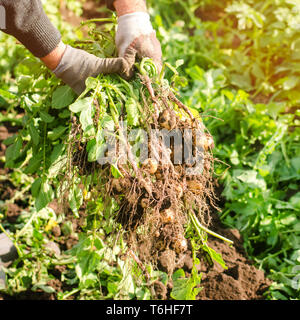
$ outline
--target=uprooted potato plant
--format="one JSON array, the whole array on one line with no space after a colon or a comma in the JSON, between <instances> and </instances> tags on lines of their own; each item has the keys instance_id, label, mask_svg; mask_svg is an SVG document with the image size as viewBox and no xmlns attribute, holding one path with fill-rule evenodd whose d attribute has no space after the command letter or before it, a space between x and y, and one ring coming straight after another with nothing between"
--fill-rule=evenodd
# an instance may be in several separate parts
<instances>
[{"instance_id":1,"label":"uprooted potato plant","mask_svg":"<svg viewBox=\"0 0 300 320\"><path fill-rule=\"evenodd\" d=\"M195 118L188 108L181 103L166 82L159 79L152 61L144 60L139 66L140 71L132 82L128 83L122 79L110 76L102 77L92 81L92 91L88 90L69 108L77 115L73 117L69 149L70 178L77 172L83 175L92 173L98 182L90 191L96 197L109 198L104 204L111 206L113 200L118 204L117 219L128 232L126 236L131 248L146 262L151 262L156 265L160 253L173 250L174 264L188 248L188 242L185 236L185 227L190 219L199 233L209 225L209 209L215 207L213 187L213 157L211 152L213 141L200 118ZM85 122L86 113L89 113L90 125ZM140 247L148 249L139 252ZM148 77L147 68L151 72Z\"/></svg>"},{"instance_id":2,"label":"uprooted potato plant","mask_svg":"<svg viewBox=\"0 0 300 320\"><path fill-rule=\"evenodd\" d=\"M76 175L83 176L92 174L95 183L89 190L91 197L106 199L103 205L110 208L116 205L116 220L121 223L131 254L138 264L150 263L157 268L162 267L162 259L168 260L167 272L171 273L180 265L186 251L193 247L186 235L187 227L191 226L191 232L195 234L207 254L224 266L222 258L206 245L207 232L219 237L226 241L230 241L212 232L207 228L210 222L210 209L216 209L213 178L214 158L212 152L214 143L199 114L191 111L189 107L184 105L177 96L176 84L181 80L175 68L166 63L160 73L150 59L144 59L136 65L136 73L134 78L128 82L116 76L101 76L87 81L87 88L70 108L73 113L71 130L69 138L67 181L72 181ZM167 68L174 72L170 82L165 79L165 73ZM93 28L91 34L99 36Z\"/></svg>"}]
</instances>

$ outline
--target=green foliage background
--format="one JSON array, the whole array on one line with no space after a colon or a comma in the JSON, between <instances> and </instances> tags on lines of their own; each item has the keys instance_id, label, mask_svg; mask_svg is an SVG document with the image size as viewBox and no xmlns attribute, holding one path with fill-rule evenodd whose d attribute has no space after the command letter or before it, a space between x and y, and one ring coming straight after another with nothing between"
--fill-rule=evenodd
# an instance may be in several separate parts
<instances>
[{"instance_id":1,"label":"green foliage background","mask_svg":"<svg viewBox=\"0 0 300 320\"><path fill-rule=\"evenodd\" d=\"M228 226L238 228L244 237L246 251L274 282L267 294L267 299L300 299L300 286L297 282L300 267L300 193L299 189L300 171L299 125L300 49L300 3L296 0L277 0L273 1L251 0L238 1L192 0L148 1L153 23L162 46L165 60L176 67L181 77L177 79L183 102L203 114L204 120L216 142L215 157L223 161L216 163L216 173L223 188L221 220ZM0 204L0 221L3 227L8 228L23 251L21 268L18 260L8 271L9 294L14 294L29 289L34 291L39 288L49 293L54 289L46 284L53 277L49 272L53 266L63 264L68 266L62 280L72 288L56 294L59 299L66 299L77 292L78 298L87 299L109 298L122 299L134 298L145 299L150 298L150 293L135 264L122 262L117 256L126 244L120 243L112 251L102 241L102 235L93 233L91 226L98 221L105 223L101 232L108 234L113 225L108 213L101 212L101 200L89 206L90 217L79 238L79 243L68 256L59 259L42 248L51 235L44 231L50 221L61 222L52 210L46 207L56 191L42 180L44 176L56 176L59 172L57 161L63 151L59 146L65 132L60 125L71 113L66 107L76 99L67 88L57 89L59 81L10 37L0 34L0 108L7 112L0 114L0 121L26 125L19 138L13 137L7 144L14 143L7 149L6 160L7 165L14 168L9 178L14 185L24 193L31 211L21 215L16 226L9 225L5 218L5 204ZM51 19L63 33L64 40L71 42L82 36L59 18L57 1L44 1L45 7ZM199 275L193 273L192 279L180 278L180 270L175 276L179 285L173 293L173 298L192 298L193 289L200 281ZM74 187L70 201L75 213L82 200L80 192ZM100 56L114 54L109 46L103 49L96 47ZM53 141L51 148L45 143L45 132L53 127L49 139ZM177 296L183 282L189 284L192 289ZM80 15L80 8L77 1L66 1ZM22 141L31 141L30 153L23 149ZM165 275L156 273L149 268L149 273L155 278L165 279ZM24 118L15 120L20 108L26 112ZM34 180L33 174L39 168L40 179ZM60 97L63 92L65 100L56 101L56 95ZM72 229L65 227L66 235L72 233ZM116 262L114 267L108 264L112 259ZM30 187L31 195L26 193ZM37 123L41 119L42 127ZM32 154L41 155L32 158ZM91 251L92 245L97 250Z\"/></svg>"}]
</instances>

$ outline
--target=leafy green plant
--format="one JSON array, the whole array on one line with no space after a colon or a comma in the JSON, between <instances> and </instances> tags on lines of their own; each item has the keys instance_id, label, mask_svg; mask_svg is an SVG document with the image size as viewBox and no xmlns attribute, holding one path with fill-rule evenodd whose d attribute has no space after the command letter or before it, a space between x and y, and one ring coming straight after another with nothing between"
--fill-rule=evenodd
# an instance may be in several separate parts
<instances>
[{"instance_id":1,"label":"leafy green plant","mask_svg":"<svg viewBox=\"0 0 300 320\"><path fill-rule=\"evenodd\" d=\"M223 185L221 218L224 223L241 231L247 252L274 282L267 293L268 299L299 299L299 287L295 281L299 273L299 170L299 112L295 110L299 100L298 39L298 2L291 0L227 2L207 1L173 1L166 0L158 2L149 1L154 24L162 44L165 60L177 67L175 80L184 103L193 107L195 113L202 113L216 142L215 161L216 176ZM46 206L61 191L58 187L62 171L66 164L66 139L71 126L70 117L72 112L79 115L85 105L86 110L80 119L88 137L92 132L89 116L93 111L90 96L83 97L78 104L72 92L48 72L43 66L12 39L1 33L0 65L0 122L19 126L19 134L6 139L7 151L6 165L14 169L7 179L21 190L17 197L26 198L28 209L23 211L16 224L10 225L5 218L5 203L1 203L0 227L10 229L21 256L8 270L8 293L13 294L28 290L34 290L55 293L58 299L109 299L113 297L128 299L150 299L148 272L151 281L159 280L166 284L167 274L155 272L147 265L147 273L142 272L137 260L120 261L119 253L126 248L122 236L111 251L110 231L119 227L113 222L113 212L102 212L102 201L91 202L87 210L87 218L78 235L67 222L63 222L64 216L58 216ZM170 296L174 299L194 299L199 291L201 276L194 270L188 279L180 269L173 274L174 287ZM51 231L55 223L62 225L64 232L79 238L78 246L58 257L45 248L45 244L54 240ZM82 189L78 188L79 181L75 179L69 193L70 207L77 218L84 199L90 196L88 186L91 181L89 176ZM202 246L212 259L224 266L222 258L207 246L204 230L198 224L198 229L189 227L187 233L195 240L193 247L194 253ZM114 48L111 44L115 17L106 24L112 32L101 49L96 43L76 43L101 56L115 56ZM59 19L57 1L47 1L46 8L52 20L62 31L65 40L73 37L73 30ZM101 150L101 136L97 135L89 143L89 159L93 161ZM54 292L50 282L56 279L52 271L62 265L67 268L59 275L64 287ZM128 102L126 107L132 126L137 123L137 106ZM218 12L217 19L201 19L201 14L208 6ZM114 119L107 115L100 126L109 126ZM105 79L90 80L88 86L92 89ZM166 69L167 78L172 78L174 70ZM26 113L20 120L17 116L21 109ZM97 40L103 40L103 34L97 33ZM97 30L92 24L90 32ZM120 174L113 169L114 175Z\"/></svg>"},{"instance_id":2,"label":"leafy green plant","mask_svg":"<svg viewBox=\"0 0 300 320\"><path fill-rule=\"evenodd\" d=\"M295 1L290 1L254 1L233 1L224 7L224 13L221 19L216 23L218 28L213 24L207 24L208 28L212 31L212 39L220 49L222 56L222 60L226 68L227 77L232 85L245 90L251 93L253 97L263 94L273 100L278 100L287 99L294 103L299 99L298 91L299 81L298 63L299 57L298 51L299 25L299 4Z\"/></svg>"}]
</instances>

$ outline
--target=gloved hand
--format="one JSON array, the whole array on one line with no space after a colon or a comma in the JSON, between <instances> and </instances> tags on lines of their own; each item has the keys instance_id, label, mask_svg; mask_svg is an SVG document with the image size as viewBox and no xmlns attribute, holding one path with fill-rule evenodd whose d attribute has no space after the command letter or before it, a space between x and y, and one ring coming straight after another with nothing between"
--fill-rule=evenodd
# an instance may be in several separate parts
<instances>
[{"instance_id":1,"label":"gloved hand","mask_svg":"<svg viewBox=\"0 0 300 320\"><path fill-rule=\"evenodd\" d=\"M53 71L54 74L73 89L77 94L81 94L86 89L85 80L89 77L95 77L101 73L106 74L117 73L125 79L128 80L133 76L133 67L135 62L136 50L132 48L128 48L122 57L118 58L99 58L83 50L77 49L70 46L67 46L65 51L59 64Z\"/></svg>"},{"instance_id":2,"label":"gloved hand","mask_svg":"<svg viewBox=\"0 0 300 320\"><path fill-rule=\"evenodd\" d=\"M120 57L123 57L126 51L129 47L136 49L137 54L140 59L145 57L152 58L159 70L161 69L162 59L162 52L160 43L156 37L156 33L152 26L148 12L134 12L132 13L124 14L118 18L118 23L116 37L116 44Z\"/></svg>"}]
</instances>

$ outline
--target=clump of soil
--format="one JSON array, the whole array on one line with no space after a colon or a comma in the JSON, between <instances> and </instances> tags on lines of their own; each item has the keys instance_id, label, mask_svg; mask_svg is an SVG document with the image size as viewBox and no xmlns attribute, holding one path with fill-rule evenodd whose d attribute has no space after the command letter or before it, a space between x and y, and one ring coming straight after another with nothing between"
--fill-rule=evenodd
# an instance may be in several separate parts
<instances>
[{"instance_id":1,"label":"clump of soil","mask_svg":"<svg viewBox=\"0 0 300 320\"><path fill-rule=\"evenodd\" d=\"M16 190L12 183L8 180L2 180L0 186L0 200L4 201L6 200L10 200L14 195L16 191ZM4 177L9 174L8 173L8 172L3 170L3 174L1 171L1 175Z\"/></svg>"},{"instance_id":2,"label":"clump of soil","mask_svg":"<svg viewBox=\"0 0 300 320\"><path fill-rule=\"evenodd\" d=\"M212 214L213 221L211 227L213 230L233 241L233 245L231 246L219 239L209 236L208 245L217 252L221 254L224 261L228 269L223 269L219 264L215 263L212 265L206 261L200 252L198 256L201 262L197 267L198 271L202 274L200 286L202 289L196 298L199 300L261 300L266 299L264 295L271 284L271 280L267 278L262 270L258 270L248 258L243 246L243 240L238 230L225 228L218 218L217 214ZM175 260L175 252L171 250L166 250L159 255L159 269L171 274L178 268L183 268L188 276L193 267L193 263L192 252L189 250L185 253L181 255L179 259ZM169 298L172 287L172 280L165 289L167 292L166 297Z\"/></svg>"},{"instance_id":3,"label":"clump of soil","mask_svg":"<svg viewBox=\"0 0 300 320\"><path fill-rule=\"evenodd\" d=\"M198 299L203 300L260 300L265 299L264 293L266 292L271 284L271 280L267 279L263 271L257 269L247 257L246 253L243 247L243 240L238 230L236 229L226 229L224 228L216 215L213 215L213 229L233 241L233 245L231 246L218 239L210 237L209 240L209 246L217 252L221 253L222 257L225 262L228 269L224 270L220 265L216 264L211 269L206 263L201 263L200 270L202 273L201 287L203 287L198 296Z\"/></svg>"},{"instance_id":4,"label":"clump of soil","mask_svg":"<svg viewBox=\"0 0 300 320\"><path fill-rule=\"evenodd\" d=\"M0 300L55 300L55 295L53 294L47 293L40 290L37 292L33 292L29 290L18 294L14 296L10 296L5 294L1 294L0 292Z\"/></svg>"},{"instance_id":5,"label":"clump of soil","mask_svg":"<svg viewBox=\"0 0 300 320\"><path fill-rule=\"evenodd\" d=\"M55 241L59 246L60 250L63 251L68 250L78 243L78 233L82 232L82 227L85 223L86 216L85 209L87 209L83 206L80 208L79 213L80 217L76 218L73 213L69 207L65 207L63 204L58 202L56 198L47 206L55 211L57 215L64 212L65 216L63 221L59 224L55 226L51 229L52 236L54 237ZM64 223L71 223L71 228L68 232L64 231Z\"/></svg>"},{"instance_id":6,"label":"clump of soil","mask_svg":"<svg viewBox=\"0 0 300 320\"><path fill-rule=\"evenodd\" d=\"M21 213L22 212L22 208L20 208L17 204L13 203L8 203L10 204L7 204L6 212L6 216L9 223L13 224L16 223L17 219Z\"/></svg>"}]
</instances>

